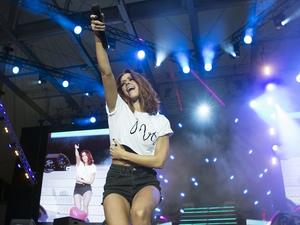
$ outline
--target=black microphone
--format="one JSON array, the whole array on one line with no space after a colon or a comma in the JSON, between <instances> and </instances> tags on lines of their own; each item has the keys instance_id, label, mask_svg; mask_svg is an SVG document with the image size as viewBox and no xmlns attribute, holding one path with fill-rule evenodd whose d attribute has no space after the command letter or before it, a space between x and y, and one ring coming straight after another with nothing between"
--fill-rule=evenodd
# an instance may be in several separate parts
<instances>
[{"instance_id":1,"label":"black microphone","mask_svg":"<svg viewBox=\"0 0 300 225\"><path fill-rule=\"evenodd\" d=\"M98 5L93 5L91 8L91 14L96 15L98 20L101 20L99 21L104 22L104 17L102 13L101 12L100 6ZM95 33L100 40L102 44L103 48L107 50L108 49L108 45L106 36L104 31L95 31Z\"/></svg>"}]
</instances>

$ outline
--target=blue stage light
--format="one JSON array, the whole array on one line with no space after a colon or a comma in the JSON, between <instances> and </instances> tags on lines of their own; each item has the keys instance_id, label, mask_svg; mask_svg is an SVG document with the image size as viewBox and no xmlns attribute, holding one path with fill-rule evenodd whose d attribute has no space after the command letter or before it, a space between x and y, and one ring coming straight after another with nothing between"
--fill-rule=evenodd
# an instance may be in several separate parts
<instances>
[{"instance_id":1,"label":"blue stage light","mask_svg":"<svg viewBox=\"0 0 300 225\"><path fill-rule=\"evenodd\" d=\"M78 25L74 27L74 33L78 35L82 32L82 27Z\"/></svg>"}]
</instances>

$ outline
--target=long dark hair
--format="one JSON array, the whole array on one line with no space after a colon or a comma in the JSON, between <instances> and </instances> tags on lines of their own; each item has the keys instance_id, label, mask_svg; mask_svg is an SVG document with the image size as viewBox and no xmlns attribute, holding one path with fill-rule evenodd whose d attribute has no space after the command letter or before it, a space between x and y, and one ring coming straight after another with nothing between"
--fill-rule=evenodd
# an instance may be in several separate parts
<instances>
[{"instance_id":1,"label":"long dark hair","mask_svg":"<svg viewBox=\"0 0 300 225\"><path fill-rule=\"evenodd\" d=\"M153 115L158 114L160 101L159 100L156 92L152 87L148 80L138 73L132 70L128 69L126 69L118 76L117 81L117 90L120 96L124 99L131 109L133 111L134 111L133 106L129 99L125 96L122 90L121 81L122 76L127 73L131 74L132 79L135 80L139 87L139 101L141 105L142 110L145 112L150 113L148 114Z\"/></svg>"}]
</instances>

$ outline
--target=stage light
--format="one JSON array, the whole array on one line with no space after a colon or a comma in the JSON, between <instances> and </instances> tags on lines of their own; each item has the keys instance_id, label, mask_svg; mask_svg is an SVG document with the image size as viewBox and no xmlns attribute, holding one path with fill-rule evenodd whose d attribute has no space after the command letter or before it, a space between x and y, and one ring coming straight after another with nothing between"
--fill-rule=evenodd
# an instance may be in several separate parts
<instances>
[{"instance_id":1,"label":"stage light","mask_svg":"<svg viewBox=\"0 0 300 225\"><path fill-rule=\"evenodd\" d=\"M190 67L188 66L184 66L182 70L184 72L182 73L188 74L190 71Z\"/></svg>"},{"instance_id":2,"label":"stage light","mask_svg":"<svg viewBox=\"0 0 300 225\"><path fill-rule=\"evenodd\" d=\"M272 150L276 152L276 151L280 150L279 149L278 145L274 144L272 147Z\"/></svg>"},{"instance_id":3,"label":"stage light","mask_svg":"<svg viewBox=\"0 0 300 225\"><path fill-rule=\"evenodd\" d=\"M230 178L230 180L233 180L235 178L234 175L231 175Z\"/></svg>"},{"instance_id":4,"label":"stage light","mask_svg":"<svg viewBox=\"0 0 300 225\"><path fill-rule=\"evenodd\" d=\"M271 160L272 165L277 165L278 161L279 160L275 157L272 157Z\"/></svg>"},{"instance_id":5,"label":"stage light","mask_svg":"<svg viewBox=\"0 0 300 225\"><path fill-rule=\"evenodd\" d=\"M266 195L270 195L271 194L271 190L268 190L266 193Z\"/></svg>"},{"instance_id":6,"label":"stage light","mask_svg":"<svg viewBox=\"0 0 300 225\"><path fill-rule=\"evenodd\" d=\"M244 189L243 192L243 194L247 194L248 193L248 189Z\"/></svg>"},{"instance_id":7,"label":"stage light","mask_svg":"<svg viewBox=\"0 0 300 225\"><path fill-rule=\"evenodd\" d=\"M107 38L108 45L108 49L111 51L114 51L116 48L116 43L117 45L116 40L117 39L111 38Z\"/></svg>"},{"instance_id":8,"label":"stage light","mask_svg":"<svg viewBox=\"0 0 300 225\"><path fill-rule=\"evenodd\" d=\"M185 193L181 192L180 195L181 197L185 197Z\"/></svg>"},{"instance_id":9,"label":"stage light","mask_svg":"<svg viewBox=\"0 0 300 225\"><path fill-rule=\"evenodd\" d=\"M264 65L262 70L263 74L263 75L268 76L270 76L273 72L272 67L269 65Z\"/></svg>"},{"instance_id":10,"label":"stage light","mask_svg":"<svg viewBox=\"0 0 300 225\"><path fill-rule=\"evenodd\" d=\"M192 182L195 182L196 180L193 176L191 179Z\"/></svg>"},{"instance_id":11,"label":"stage light","mask_svg":"<svg viewBox=\"0 0 300 225\"><path fill-rule=\"evenodd\" d=\"M161 212L161 209L159 208L155 208L156 213L157 212Z\"/></svg>"},{"instance_id":12,"label":"stage light","mask_svg":"<svg viewBox=\"0 0 300 225\"><path fill-rule=\"evenodd\" d=\"M245 35L244 39L244 43L247 44L251 44L252 42L252 37L249 35Z\"/></svg>"},{"instance_id":13,"label":"stage light","mask_svg":"<svg viewBox=\"0 0 300 225\"><path fill-rule=\"evenodd\" d=\"M19 153L16 149L14 152L16 156L19 156Z\"/></svg>"},{"instance_id":14,"label":"stage light","mask_svg":"<svg viewBox=\"0 0 300 225\"><path fill-rule=\"evenodd\" d=\"M160 220L165 222L168 221L167 217L162 215L160 215L159 218ZM171 223L166 223L168 224L164 223L160 225L166 225Z\"/></svg>"},{"instance_id":15,"label":"stage light","mask_svg":"<svg viewBox=\"0 0 300 225\"><path fill-rule=\"evenodd\" d=\"M137 57L139 60L143 60L145 58L146 54L144 50L139 50L137 53Z\"/></svg>"},{"instance_id":16,"label":"stage light","mask_svg":"<svg viewBox=\"0 0 300 225\"><path fill-rule=\"evenodd\" d=\"M252 154L253 152L253 150L251 148L248 152L248 154Z\"/></svg>"},{"instance_id":17,"label":"stage light","mask_svg":"<svg viewBox=\"0 0 300 225\"><path fill-rule=\"evenodd\" d=\"M182 70L182 72L186 74L190 72L189 61L189 60L186 53L182 52L177 52L175 56Z\"/></svg>"},{"instance_id":18,"label":"stage light","mask_svg":"<svg viewBox=\"0 0 300 225\"><path fill-rule=\"evenodd\" d=\"M65 79L62 83L62 85L65 89L66 88L69 86L69 82L66 80Z\"/></svg>"},{"instance_id":19,"label":"stage light","mask_svg":"<svg viewBox=\"0 0 300 225\"><path fill-rule=\"evenodd\" d=\"M164 183L168 183L168 179L164 179Z\"/></svg>"},{"instance_id":20,"label":"stage light","mask_svg":"<svg viewBox=\"0 0 300 225\"><path fill-rule=\"evenodd\" d=\"M245 33L244 38L243 40L245 44L249 44L248 45L252 43L253 39L253 30L252 28L248 28Z\"/></svg>"},{"instance_id":21,"label":"stage light","mask_svg":"<svg viewBox=\"0 0 300 225\"><path fill-rule=\"evenodd\" d=\"M256 108L258 104L257 103L255 100L251 100L249 104L250 107L254 109L255 108Z\"/></svg>"},{"instance_id":22,"label":"stage light","mask_svg":"<svg viewBox=\"0 0 300 225\"><path fill-rule=\"evenodd\" d=\"M216 162L217 160L217 158L215 158L214 157L213 162Z\"/></svg>"},{"instance_id":23,"label":"stage light","mask_svg":"<svg viewBox=\"0 0 300 225\"><path fill-rule=\"evenodd\" d=\"M235 54L234 48L232 44L233 43L228 43L223 46L224 51L234 58L236 57L236 52Z\"/></svg>"},{"instance_id":24,"label":"stage light","mask_svg":"<svg viewBox=\"0 0 300 225\"><path fill-rule=\"evenodd\" d=\"M271 127L270 129L269 127L269 133L272 137L273 136L276 134L275 128Z\"/></svg>"},{"instance_id":25,"label":"stage light","mask_svg":"<svg viewBox=\"0 0 300 225\"><path fill-rule=\"evenodd\" d=\"M261 178L264 176L263 172L262 174L261 172L258 177Z\"/></svg>"},{"instance_id":26,"label":"stage light","mask_svg":"<svg viewBox=\"0 0 300 225\"><path fill-rule=\"evenodd\" d=\"M272 83L270 83L266 85L266 90L270 92L275 90L276 88L276 84Z\"/></svg>"},{"instance_id":27,"label":"stage light","mask_svg":"<svg viewBox=\"0 0 300 225\"><path fill-rule=\"evenodd\" d=\"M267 173L268 172L268 168L265 168L264 171L264 173Z\"/></svg>"},{"instance_id":28,"label":"stage light","mask_svg":"<svg viewBox=\"0 0 300 225\"><path fill-rule=\"evenodd\" d=\"M198 114L202 117L207 117L210 113L210 109L208 105L204 104L203 104L199 106L198 109Z\"/></svg>"},{"instance_id":29,"label":"stage light","mask_svg":"<svg viewBox=\"0 0 300 225\"><path fill-rule=\"evenodd\" d=\"M176 158L172 155L170 155L170 159L173 160Z\"/></svg>"},{"instance_id":30,"label":"stage light","mask_svg":"<svg viewBox=\"0 0 300 225\"><path fill-rule=\"evenodd\" d=\"M89 92L85 92L84 96L85 95L86 96L90 96L90 93Z\"/></svg>"},{"instance_id":31,"label":"stage light","mask_svg":"<svg viewBox=\"0 0 300 225\"><path fill-rule=\"evenodd\" d=\"M167 55L166 53L162 51L158 51L156 57L156 62L155 66L158 67L160 66L162 62L166 59Z\"/></svg>"},{"instance_id":32,"label":"stage light","mask_svg":"<svg viewBox=\"0 0 300 225\"><path fill-rule=\"evenodd\" d=\"M38 84L40 85L46 83L46 80L44 79L40 76L39 77Z\"/></svg>"},{"instance_id":33,"label":"stage light","mask_svg":"<svg viewBox=\"0 0 300 225\"><path fill-rule=\"evenodd\" d=\"M259 203L260 202L256 200L255 202L254 200L254 205L258 205Z\"/></svg>"},{"instance_id":34,"label":"stage light","mask_svg":"<svg viewBox=\"0 0 300 225\"><path fill-rule=\"evenodd\" d=\"M210 63L205 63L204 67L205 71L207 71L208 72L212 70L212 64Z\"/></svg>"},{"instance_id":35,"label":"stage light","mask_svg":"<svg viewBox=\"0 0 300 225\"><path fill-rule=\"evenodd\" d=\"M235 118L234 123L238 123L239 121L239 119L237 118Z\"/></svg>"},{"instance_id":36,"label":"stage light","mask_svg":"<svg viewBox=\"0 0 300 225\"><path fill-rule=\"evenodd\" d=\"M28 180L29 178L29 177L28 173L25 173L25 176Z\"/></svg>"},{"instance_id":37,"label":"stage light","mask_svg":"<svg viewBox=\"0 0 300 225\"><path fill-rule=\"evenodd\" d=\"M239 58L240 56L240 43L236 43L233 45L234 55L233 53L234 58Z\"/></svg>"},{"instance_id":38,"label":"stage light","mask_svg":"<svg viewBox=\"0 0 300 225\"><path fill-rule=\"evenodd\" d=\"M212 70L212 63L215 56L215 53L212 46L207 46L203 48L202 54L204 62L204 67L205 71L209 72L210 71Z\"/></svg>"},{"instance_id":39,"label":"stage light","mask_svg":"<svg viewBox=\"0 0 300 225\"><path fill-rule=\"evenodd\" d=\"M13 74L18 74L19 72L19 67L18 66L14 66L12 69Z\"/></svg>"},{"instance_id":40,"label":"stage light","mask_svg":"<svg viewBox=\"0 0 300 225\"><path fill-rule=\"evenodd\" d=\"M180 209L180 213L184 213L184 209Z\"/></svg>"},{"instance_id":41,"label":"stage light","mask_svg":"<svg viewBox=\"0 0 300 225\"><path fill-rule=\"evenodd\" d=\"M21 166L19 162L17 165L18 168L21 168Z\"/></svg>"},{"instance_id":42,"label":"stage light","mask_svg":"<svg viewBox=\"0 0 300 225\"><path fill-rule=\"evenodd\" d=\"M296 77L296 82L300 83L300 72Z\"/></svg>"},{"instance_id":43,"label":"stage light","mask_svg":"<svg viewBox=\"0 0 300 225\"><path fill-rule=\"evenodd\" d=\"M91 118L90 116L90 121L91 123L95 123L96 121L96 119L93 115Z\"/></svg>"},{"instance_id":44,"label":"stage light","mask_svg":"<svg viewBox=\"0 0 300 225\"><path fill-rule=\"evenodd\" d=\"M159 178L162 179L163 179L163 175L159 175Z\"/></svg>"},{"instance_id":45,"label":"stage light","mask_svg":"<svg viewBox=\"0 0 300 225\"><path fill-rule=\"evenodd\" d=\"M7 127L4 127L5 133L8 133L9 132Z\"/></svg>"},{"instance_id":46,"label":"stage light","mask_svg":"<svg viewBox=\"0 0 300 225\"><path fill-rule=\"evenodd\" d=\"M74 33L78 35L82 32L82 27L78 25L74 27Z\"/></svg>"},{"instance_id":47,"label":"stage light","mask_svg":"<svg viewBox=\"0 0 300 225\"><path fill-rule=\"evenodd\" d=\"M178 127L181 128L183 127L182 123L178 123Z\"/></svg>"},{"instance_id":48,"label":"stage light","mask_svg":"<svg viewBox=\"0 0 300 225\"><path fill-rule=\"evenodd\" d=\"M286 21L286 17L282 12L277 15L273 17L273 21L274 25L278 31L280 29L285 25L286 25L288 21Z\"/></svg>"},{"instance_id":49,"label":"stage light","mask_svg":"<svg viewBox=\"0 0 300 225\"><path fill-rule=\"evenodd\" d=\"M281 25L284 26L290 22L291 20L291 18L288 18L284 19L282 22L281 20Z\"/></svg>"},{"instance_id":50,"label":"stage light","mask_svg":"<svg viewBox=\"0 0 300 225\"><path fill-rule=\"evenodd\" d=\"M208 163L209 163L209 159L207 158L205 158L205 162Z\"/></svg>"},{"instance_id":51,"label":"stage light","mask_svg":"<svg viewBox=\"0 0 300 225\"><path fill-rule=\"evenodd\" d=\"M198 186L198 182L194 182L194 186Z\"/></svg>"}]
</instances>

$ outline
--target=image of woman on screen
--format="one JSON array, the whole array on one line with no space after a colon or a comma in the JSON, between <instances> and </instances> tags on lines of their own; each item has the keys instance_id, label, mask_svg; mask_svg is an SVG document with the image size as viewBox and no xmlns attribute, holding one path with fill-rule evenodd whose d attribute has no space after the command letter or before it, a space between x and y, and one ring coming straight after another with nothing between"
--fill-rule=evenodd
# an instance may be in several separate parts
<instances>
[{"instance_id":1,"label":"image of woman on screen","mask_svg":"<svg viewBox=\"0 0 300 225\"><path fill-rule=\"evenodd\" d=\"M94 182L96 173L96 167L94 164L93 156L89 150L82 150L79 154L79 143L74 145L75 150L76 164L76 182L73 195L74 199L75 208L72 208L70 212L71 215L80 219L84 219L87 217L89 204L92 196L92 189L91 184Z\"/></svg>"},{"instance_id":2,"label":"image of woman on screen","mask_svg":"<svg viewBox=\"0 0 300 225\"><path fill-rule=\"evenodd\" d=\"M104 188L103 199L103 203L106 223L109 225L150 225L153 210L161 199L161 188L154 169L163 167L168 155L169 145L169 136L173 133L168 119L159 113L159 101L156 93L149 83L143 76L132 70L128 69L121 73L117 80L113 75L107 53L97 33L105 30L105 24L98 19L96 15L91 15L91 29L95 31L96 49L96 53L104 88L107 107L109 131L110 133L110 152L112 159L112 163L108 172Z\"/></svg>"}]
</instances>

